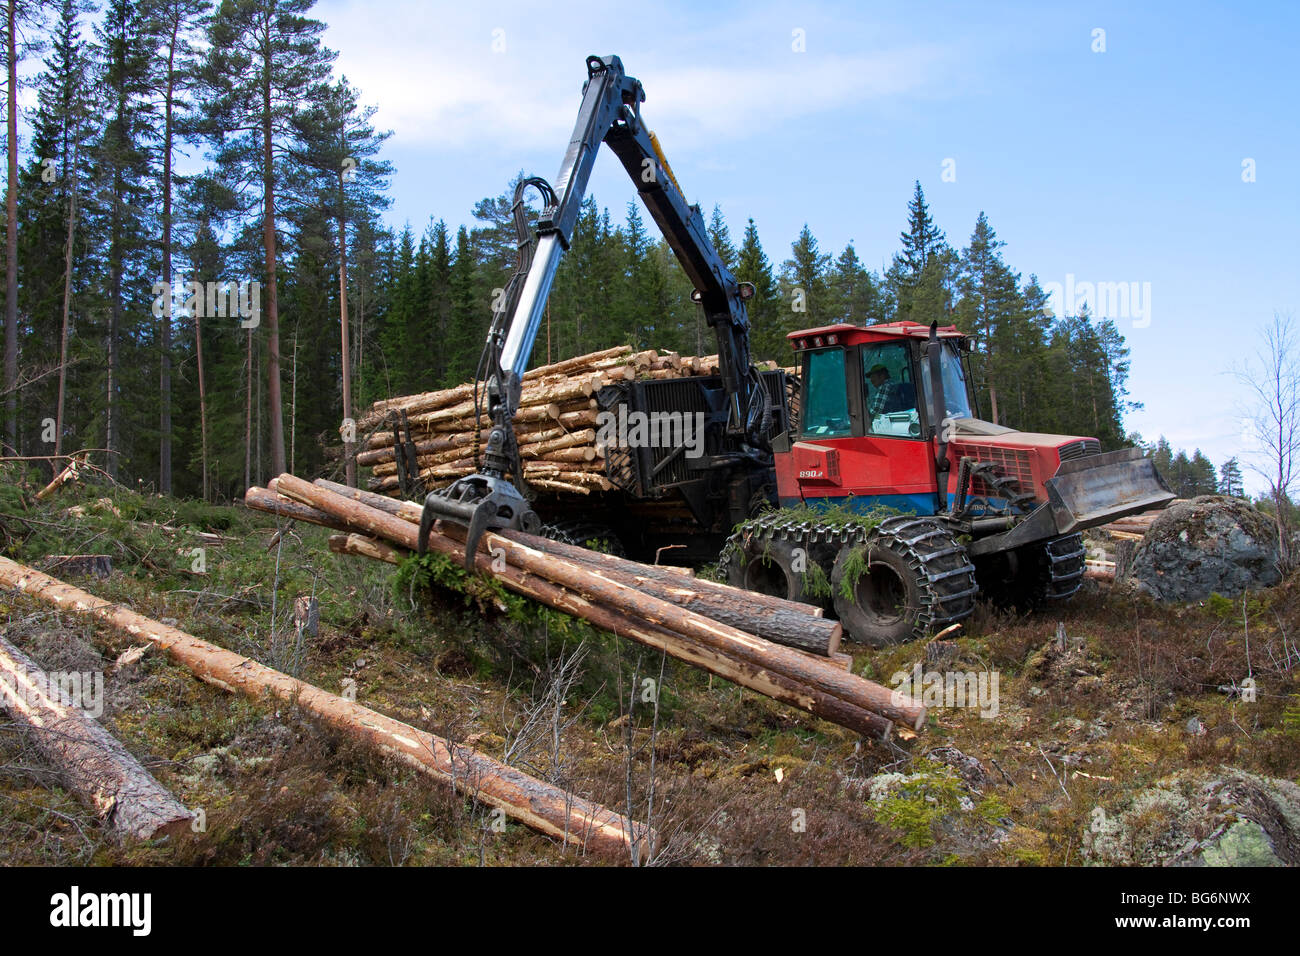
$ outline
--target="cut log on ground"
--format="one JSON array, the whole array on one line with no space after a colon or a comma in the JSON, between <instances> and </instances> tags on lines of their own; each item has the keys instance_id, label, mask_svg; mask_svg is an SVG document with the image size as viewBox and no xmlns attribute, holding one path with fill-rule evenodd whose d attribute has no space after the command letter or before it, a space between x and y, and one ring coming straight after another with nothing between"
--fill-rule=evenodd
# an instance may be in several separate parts
<instances>
[{"instance_id":1,"label":"cut log on ground","mask_svg":"<svg viewBox=\"0 0 1300 956\"><path fill-rule=\"evenodd\" d=\"M640 853L656 844L653 832L623 816L525 774L472 749L455 744L176 629L99 598L5 558L0 558L0 582L70 611L89 615L135 638L148 640L204 681L222 689L258 699L269 697L293 703L348 737L378 749L484 803L537 830L575 845L624 852L633 847Z\"/></svg>"},{"instance_id":2,"label":"cut log on ground","mask_svg":"<svg viewBox=\"0 0 1300 956\"><path fill-rule=\"evenodd\" d=\"M894 719L918 730L924 723L925 709L882 686L842 671L835 663L766 640L593 573L590 568L489 532L483 538L484 549L475 556L475 567L512 590L589 621L596 626L655 647L726 678L862 732L878 733ZM278 492L323 512L353 529L414 551L419 531L409 522L287 474L275 480ZM457 560L463 560L463 528L439 527L430 535L429 548ZM853 710L853 724L845 723L846 711L842 704Z\"/></svg>"},{"instance_id":3,"label":"cut log on ground","mask_svg":"<svg viewBox=\"0 0 1300 956\"><path fill-rule=\"evenodd\" d=\"M0 703L16 722L26 726L39 750L57 771L69 790L121 839L149 840L179 835L189 829L193 814L145 769L105 728L82 710L82 702L67 699L57 677L53 679L7 639L0 637ZM5 559L0 559L6 567L23 568Z\"/></svg>"},{"instance_id":4,"label":"cut log on ground","mask_svg":"<svg viewBox=\"0 0 1300 956\"><path fill-rule=\"evenodd\" d=\"M838 650L843 636L840 622L825 620L821 608L683 575L680 569L649 565L523 532L505 531L500 534L525 546L580 563L615 581L696 612L756 636L825 657L833 656ZM365 504L418 525L420 517L419 506L319 478L315 484L337 494Z\"/></svg>"}]
</instances>

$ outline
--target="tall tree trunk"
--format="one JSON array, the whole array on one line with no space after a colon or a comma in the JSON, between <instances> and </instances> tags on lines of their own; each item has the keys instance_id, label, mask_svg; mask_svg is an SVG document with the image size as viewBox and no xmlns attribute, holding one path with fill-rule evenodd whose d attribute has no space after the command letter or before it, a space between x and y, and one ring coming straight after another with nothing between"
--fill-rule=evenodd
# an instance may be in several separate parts
<instances>
[{"instance_id":1,"label":"tall tree trunk","mask_svg":"<svg viewBox=\"0 0 1300 956\"><path fill-rule=\"evenodd\" d=\"M17 346L18 331L17 228L16 196L18 187L17 86L16 0L9 0L7 7L7 53L8 57L7 122L8 179L7 198L5 353L4 362L5 410L5 437L7 445L17 454L17 385L18 381Z\"/></svg>"},{"instance_id":2,"label":"tall tree trunk","mask_svg":"<svg viewBox=\"0 0 1300 956\"><path fill-rule=\"evenodd\" d=\"M162 239L162 280L168 291L168 307L164 314L161 328L160 385L160 439L159 492L167 496L172 492L172 447L171 396L172 274L171 250L172 238L172 160L175 69L175 51L180 25L179 16L172 24L168 55L165 102L162 186L163 190Z\"/></svg>"},{"instance_id":3,"label":"tall tree trunk","mask_svg":"<svg viewBox=\"0 0 1300 956\"><path fill-rule=\"evenodd\" d=\"M254 372L252 344L252 328L247 333L246 366L247 373L246 380L246 404L245 454L244 489L252 486L252 418L253 400L252 383Z\"/></svg>"},{"instance_id":4,"label":"tall tree trunk","mask_svg":"<svg viewBox=\"0 0 1300 956\"><path fill-rule=\"evenodd\" d=\"M66 389L67 355L69 335L72 267L77 214L79 140L73 146L70 181L69 215L65 251L65 266L58 392L57 402L55 446L54 454L57 458L61 453L63 433Z\"/></svg>"},{"instance_id":5,"label":"tall tree trunk","mask_svg":"<svg viewBox=\"0 0 1300 956\"><path fill-rule=\"evenodd\" d=\"M264 57L263 91L263 165L264 213L263 232L267 281L268 401L272 472L278 474L284 472L286 461L281 396L278 315L277 257L275 221L275 180L273 162L273 133L271 91L271 73L272 65L269 46Z\"/></svg>"},{"instance_id":6,"label":"tall tree trunk","mask_svg":"<svg viewBox=\"0 0 1300 956\"><path fill-rule=\"evenodd\" d=\"M195 339L197 374L198 378L201 437L201 455L203 496L205 501L210 500L210 476L208 458L208 434L206 410L206 395L200 318L197 310L194 318L195 326Z\"/></svg>"},{"instance_id":7,"label":"tall tree trunk","mask_svg":"<svg viewBox=\"0 0 1300 956\"><path fill-rule=\"evenodd\" d=\"M339 276L341 324L343 420L345 429L355 429L350 422L352 415L347 283L346 218L343 171L339 170L339 196L338 241L340 261ZM349 487L356 487L355 442L348 440L349 431L344 431L345 481Z\"/></svg>"},{"instance_id":8,"label":"tall tree trunk","mask_svg":"<svg viewBox=\"0 0 1300 956\"><path fill-rule=\"evenodd\" d=\"M117 420L118 410L115 395L119 385L118 378L120 359L118 344L121 318L122 272L121 256L122 252L120 199L123 187L120 175L115 175L112 203L112 217L109 260L110 280L109 324L107 347L107 397L105 443L107 461L105 469L110 478L117 479L118 424Z\"/></svg>"},{"instance_id":9,"label":"tall tree trunk","mask_svg":"<svg viewBox=\"0 0 1300 956\"><path fill-rule=\"evenodd\" d=\"M293 350L291 376L291 392L289 442L288 452L291 473L295 472L296 446L296 403L299 329L297 322L295 324L293 343Z\"/></svg>"}]
</instances>

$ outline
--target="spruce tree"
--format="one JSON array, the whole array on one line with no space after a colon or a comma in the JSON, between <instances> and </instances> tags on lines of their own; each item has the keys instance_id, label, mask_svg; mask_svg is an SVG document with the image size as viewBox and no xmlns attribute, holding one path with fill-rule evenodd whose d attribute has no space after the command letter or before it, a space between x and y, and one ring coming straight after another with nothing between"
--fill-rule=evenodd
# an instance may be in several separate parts
<instances>
[{"instance_id":1,"label":"spruce tree","mask_svg":"<svg viewBox=\"0 0 1300 956\"><path fill-rule=\"evenodd\" d=\"M89 243L84 221L93 174L87 147L93 130L88 51L80 39L81 23L89 8L79 0L62 0L56 11L43 70L36 82L37 106L32 118L31 158L20 174L18 251L19 291L23 361L33 379L18 397L20 409L19 446L60 456L65 437L79 430L69 425L68 386L68 367L76 362L79 344L71 334L79 311L87 307L88 272L86 261ZM42 422L51 417L56 422L53 449L42 441ZM72 420L84 421L80 408L73 408ZM58 471L63 465L54 460L51 470Z\"/></svg>"},{"instance_id":2,"label":"spruce tree","mask_svg":"<svg viewBox=\"0 0 1300 956\"><path fill-rule=\"evenodd\" d=\"M830 275L831 315L832 321L854 324L873 324L883 320L883 305L877 280L862 264L851 241L835 262Z\"/></svg>"},{"instance_id":3,"label":"spruce tree","mask_svg":"<svg viewBox=\"0 0 1300 956\"><path fill-rule=\"evenodd\" d=\"M771 265L763 249L754 220L749 218L737 257L736 277L738 281L751 283L756 291L746 305L751 328L751 353L755 360L775 359L786 365L790 359L790 350L783 338L781 321L783 306L778 285L774 277Z\"/></svg>"},{"instance_id":4,"label":"spruce tree","mask_svg":"<svg viewBox=\"0 0 1300 956\"><path fill-rule=\"evenodd\" d=\"M899 320L911 320L926 324L935 320L944 321L951 305L950 281L956 266L956 256L947 244L943 233L934 222L920 184L917 180L913 196L908 205L908 228L900 236L904 248L894 258L885 278L895 305L894 317Z\"/></svg>"},{"instance_id":5,"label":"spruce tree","mask_svg":"<svg viewBox=\"0 0 1300 956\"><path fill-rule=\"evenodd\" d=\"M728 226L719 205L715 204L712 211L707 230L710 241L718 255L726 266L734 273L737 263L737 252L732 242Z\"/></svg>"},{"instance_id":6,"label":"spruce tree","mask_svg":"<svg viewBox=\"0 0 1300 956\"><path fill-rule=\"evenodd\" d=\"M783 265L781 279L783 302L785 312L783 329L787 332L799 328L826 325L833 319L828 282L830 256L822 253L806 222L797 238L791 245L791 257Z\"/></svg>"},{"instance_id":7,"label":"spruce tree","mask_svg":"<svg viewBox=\"0 0 1300 956\"><path fill-rule=\"evenodd\" d=\"M130 0L111 0L95 30L103 53L99 79L106 123L91 151L97 174L95 186L96 224L103 244L102 291L107 321L104 336L103 423L107 473L115 478L121 465L127 464L136 475L156 472L150 463L155 449L138 440L154 433L145 423L149 404L124 397L153 391L144 374L153 365L140 352L146 316L151 318L153 276L157 275L157 233L151 191L155 178L150 145L156 130L156 112L150 94L151 53L146 22L139 4Z\"/></svg>"}]
</instances>

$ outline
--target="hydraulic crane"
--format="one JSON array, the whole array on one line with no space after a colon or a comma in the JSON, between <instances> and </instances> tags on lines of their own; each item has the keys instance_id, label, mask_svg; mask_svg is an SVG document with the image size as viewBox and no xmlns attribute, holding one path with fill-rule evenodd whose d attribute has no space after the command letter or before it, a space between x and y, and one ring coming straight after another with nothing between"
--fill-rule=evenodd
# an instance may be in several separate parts
<instances>
[{"instance_id":1,"label":"hydraulic crane","mask_svg":"<svg viewBox=\"0 0 1300 956\"><path fill-rule=\"evenodd\" d=\"M479 376L486 379L487 413L491 423L481 470L426 498L422 517L421 548L434 521L446 518L469 526L467 566L471 565L475 544L485 528L537 529L540 523L518 485L505 477L520 474L512 421L552 284L563 254L569 248L591 172L602 142L610 145L695 288L693 296L717 336L720 374L727 401L726 432L739 440L744 458L770 467L771 456L766 435L768 401L761 376L751 363L745 300L753 295L753 286L738 282L710 243L700 206L688 204L656 139L640 116L645 94L641 82L627 75L618 56L587 57L587 76L575 127L554 185L535 177L521 181L516 188L513 211L519 236L519 266L500 298L501 307L494 312ZM523 195L529 186L541 192L545 205L534 233L527 226Z\"/></svg>"}]
</instances>

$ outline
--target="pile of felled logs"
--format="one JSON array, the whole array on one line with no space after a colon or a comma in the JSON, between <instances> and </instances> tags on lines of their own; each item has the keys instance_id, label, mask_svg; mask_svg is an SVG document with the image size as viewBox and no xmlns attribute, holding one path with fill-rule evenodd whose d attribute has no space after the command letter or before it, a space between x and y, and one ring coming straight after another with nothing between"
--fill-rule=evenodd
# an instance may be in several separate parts
<instances>
[{"instance_id":1,"label":"pile of felled logs","mask_svg":"<svg viewBox=\"0 0 1300 956\"><path fill-rule=\"evenodd\" d=\"M485 532L474 560L476 569L512 591L586 621L600 629L647 646L814 715L866 735L883 736L892 732L894 722L918 731L925 721L925 708L883 686L852 674L839 650L840 624L822 619L820 609L697 579L688 572L643 564L515 531ZM247 507L314 523L343 532L331 540L332 551L396 563L418 547L419 506L320 479L313 483L285 474L274 481L270 489L250 488L244 496ZM438 522L429 536L428 549L463 565L466 531L455 524Z\"/></svg>"},{"instance_id":2,"label":"pile of felled logs","mask_svg":"<svg viewBox=\"0 0 1300 956\"><path fill-rule=\"evenodd\" d=\"M293 677L0 556L0 586L16 589L71 613L90 617L136 640L145 640L206 682L228 692L292 703L361 745L391 757L482 802L543 833L577 846L645 856L657 842L657 835L646 826L498 761L469 747L442 738ZM177 834L190 828L191 815L95 721L40 689L35 664L0 636L0 707L29 728L41 749L61 771L67 784L121 834L143 839Z\"/></svg>"},{"instance_id":3,"label":"pile of felled logs","mask_svg":"<svg viewBox=\"0 0 1300 956\"><path fill-rule=\"evenodd\" d=\"M519 410L513 422L525 479L532 487L551 492L585 495L614 488L606 474L605 449L597 441L597 393L606 386L639 379L677 378L718 374L718 356L690 357L652 350L636 352L624 345L536 368L525 374ZM370 433L357 457L358 465L371 468L370 490L392 495L400 493L399 466L417 471L424 490L435 490L476 472L490 425L481 389L477 405L473 383L379 402L357 421L359 435ZM408 441L415 460L414 470L403 453Z\"/></svg>"},{"instance_id":4,"label":"pile of felled logs","mask_svg":"<svg viewBox=\"0 0 1300 956\"><path fill-rule=\"evenodd\" d=\"M1085 576L1101 580L1122 580L1128 576L1137 545L1145 536L1164 509L1157 509L1126 516L1096 528L1106 540L1104 558L1086 561ZM1171 505L1182 499L1175 499Z\"/></svg>"}]
</instances>

